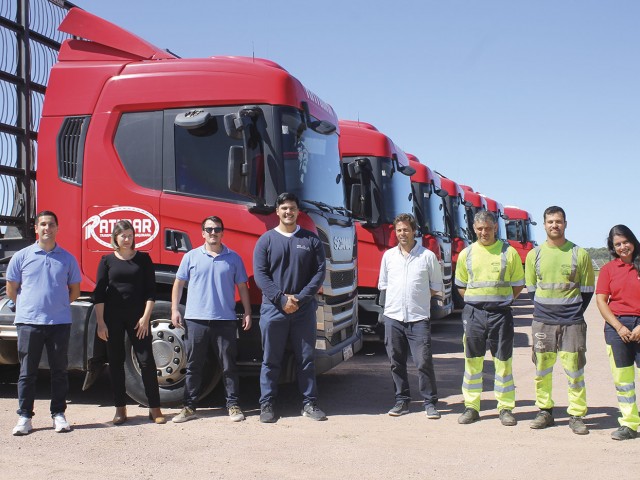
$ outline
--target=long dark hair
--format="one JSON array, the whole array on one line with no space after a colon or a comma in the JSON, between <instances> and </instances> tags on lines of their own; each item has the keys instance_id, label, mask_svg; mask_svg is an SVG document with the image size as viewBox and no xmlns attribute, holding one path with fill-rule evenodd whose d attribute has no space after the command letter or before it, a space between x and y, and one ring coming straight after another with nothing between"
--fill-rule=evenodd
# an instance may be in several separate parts
<instances>
[{"instance_id":1,"label":"long dark hair","mask_svg":"<svg viewBox=\"0 0 640 480\"><path fill-rule=\"evenodd\" d=\"M640 243L632 231L626 225L619 224L611 228L607 240L607 245L610 255L614 258L619 258L619 257L614 248L613 241L614 236L619 236L624 237L633 244L632 263L639 276L640 274Z\"/></svg>"}]
</instances>

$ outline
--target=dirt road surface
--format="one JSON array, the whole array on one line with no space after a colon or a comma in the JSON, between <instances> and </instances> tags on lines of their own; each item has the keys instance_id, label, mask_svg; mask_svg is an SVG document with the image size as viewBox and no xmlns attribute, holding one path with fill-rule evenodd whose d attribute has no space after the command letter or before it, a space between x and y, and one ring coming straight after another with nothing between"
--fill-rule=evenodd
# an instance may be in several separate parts
<instances>
[{"instance_id":1,"label":"dirt road surface","mask_svg":"<svg viewBox=\"0 0 640 480\"><path fill-rule=\"evenodd\" d=\"M480 479L578 479L636 478L640 469L640 439L615 443L609 435L617 426L616 396L605 352L601 319L593 302L586 313L589 326L586 377L589 405L588 424L591 434L577 437L568 428L566 382L559 363L555 368L554 390L556 426L542 431L531 430L528 425L535 415L530 325L532 307L528 300L519 300L515 306L516 334L513 367L517 388L516 427L504 427L499 422L492 391L492 363L487 355L481 421L471 425L458 425L457 418L463 409L460 387L463 370L460 315L434 325L435 366L439 384L441 420L427 420L417 396L415 369L410 370L413 394L412 413L395 419L385 414L394 401L387 357L380 343L366 343L363 350L349 361L319 378L320 405L330 417L327 422L315 422L300 416L300 401L295 384L282 385L278 410L282 417L274 424L259 424L258 391L257 379L242 379L241 404L248 418L240 424L228 421L220 388L204 400L198 412L201 418L182 424L153 425L145 418L146 410L130 404L129 415L135 417L128 424L116 427L109 422L113 415L109 385L106 374L89 392L81 392L82 378L73 374L67 415L74 428L69 434L55 434L48 413L48 377L40 376L33 433L24 437L11 437L17 405L15 384L0 384L0 479L132 479L180 478L235 479ZM171 417L179 411L171 408L165 412Z\"/></svg>"}]
</instances>

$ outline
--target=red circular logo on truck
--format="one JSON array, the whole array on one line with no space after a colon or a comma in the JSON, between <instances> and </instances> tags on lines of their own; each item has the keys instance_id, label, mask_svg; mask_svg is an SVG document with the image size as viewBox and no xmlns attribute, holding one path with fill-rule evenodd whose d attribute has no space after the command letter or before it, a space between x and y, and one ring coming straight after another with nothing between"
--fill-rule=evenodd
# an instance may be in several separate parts
<instances>
[{"instance_id":1,"label":"red circular logo on truck","mask_svg":"<svg viewBox=\"0 0 640 480\"><path fill-rule=\"evenodd\" d=\"M100 245L111 250L111 236L115 223L120 220L127 220L131 222L134 228L136 239L136 248L143 247L153 241L159 232L159 223L156 217L149 212L143 209L131 206L120 206L99 210L105 207L94 207L90 210L99 211L91 216L83 223L84 239L87 240L92 239Z\"/></svg>"}]
</instances>

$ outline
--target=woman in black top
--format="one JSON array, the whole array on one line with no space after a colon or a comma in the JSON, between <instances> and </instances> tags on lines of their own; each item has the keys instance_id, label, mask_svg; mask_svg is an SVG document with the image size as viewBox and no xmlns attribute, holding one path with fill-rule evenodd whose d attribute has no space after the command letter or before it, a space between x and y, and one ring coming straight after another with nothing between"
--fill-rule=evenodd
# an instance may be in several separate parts
<instances>
[{"instance_id":1,"label":"woman in black top","mask_svg":"<svg viewBox=\"0 0 640 480\"><path fill-rule=\"evenodd\" d=\"M149 254L135 250L135 239L133 227L128 220L120 220L114 226L111 238L114 253L102 257L98 269L95 292L95 306L97 321L97 335L107 343L110 371L116 409L113 423L117 425L123 423L127 420L124 364L126 355L124 339L125 333L128 335L139 364L149 407L149 418L158 424L167 422L161 411L156 365L152 349L152 340L149 330L150 317L155 300L155 281L153 264Z\"/></svg>"}]
</instances>

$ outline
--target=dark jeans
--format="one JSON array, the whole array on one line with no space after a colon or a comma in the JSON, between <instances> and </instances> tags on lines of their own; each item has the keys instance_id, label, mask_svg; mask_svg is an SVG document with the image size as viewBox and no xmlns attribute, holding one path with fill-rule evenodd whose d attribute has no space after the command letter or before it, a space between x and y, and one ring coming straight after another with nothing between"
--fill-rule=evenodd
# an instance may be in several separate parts
<instances>
[{"instance_id":1,"label":"dark jeans","mask_svg":"<svg viewBox=\"0 0 640 480\"><path fill-rule=\"evenodd\" d=\"M384 316L385 336L384 342L391 365L391 373L395 389L395 401L407 401L411 400L407 368L408 353L410 349L416 368L418 369L419 391L424 401L425 406L429 404L436 405L438 400L437 393L436 379L432 357L430 320L423 320L415 322L401 322Z\"/></svg>"},{"instance_id":2,"label":"dark jeans","mask_svg":"<svg viewBox=\"0 0 640 480\"><path fill-rule=\"evenodd\" d=\"M635 363L637 368L640 368L640 344L636 342L624 343L618 334L616 330L607 323L605 323L604 330L606 344L610 345L612 349L612 354L617 368L622 368L631 366ZM618 316L618 320L631 331L640 324L640 317L634 316Z\"/></svg>"},{"instance_id":3,"label":"dark jeans","mask_svg":"<svg viewBox=\"0 0 640 480\"><path fill-rule=\"evenodd\" d=\"M237 324L235 320L192 320L186 319L185 324L186 335L185 342L187 353L187 369L185 381L186 382L184 405L192 409L196 409L196 404L202 388L203 370L209 356L210 348L214 351L223 372L223 378L226 394L226 404L227 408L238 404L239 392L239 383L236 365L237 349Z\"/></svg>"},{"instance_id":4,"label":"dark jeans","mask_svg":"<svg viewBox=\"0 0 640 480\"><path fill-rule=\"evenodd\" d=\"M44 325L16 324L18 340L17 345L20 367L20 371L18 383L18 398L19 404L18 415L31 418L34 414L33 408L36 390L37 373L43 349L46 347L51 379L51 391L50 412L52 416L58 413L64 413L66 409L66 397L68 390L68 380L67 369L68 361L67 354L71 328L71 324L55 325Z\"/></svg>"},{"instance_id":5,"label":"dark jeans","mask_svg":"<svg viewBox=\"0 0 640 480\"><path fill-rule=\"evenodd\" d=\"M126 354L125 347L125 333L129 338L139 364L145 392L150 408L160 408L160 400L156 365L152 348L152 338L150 334L141 339L137 337L135 327L141 315L131 315L129 311L118 314L114 312L109 314L105 320L108 328L108 338L107 345L110 374L114 396L114 405L121 408L127 404L127 398L125 383L125 371L124 367Z\"/></svg>"},{"instance_id":6,"label":"dark jeans","mask_svg":"<svg viewBox=\"0 0 640 480\"><path fill-rule=\"evenodd\" d=\"M315 352L316 329L315 302L311 302L293 314L285 315L278 311L272 304L263 302L260 314L260 325L262 337L263 359L260 376L261 397L259 401L261 405L274 402L278 392L278 381L280 376L285 349L289 341L293 351L297 368L298 387L303 397L303 404L317 402L317 392L314 356Z\"/></svg>"}]
</instances>

